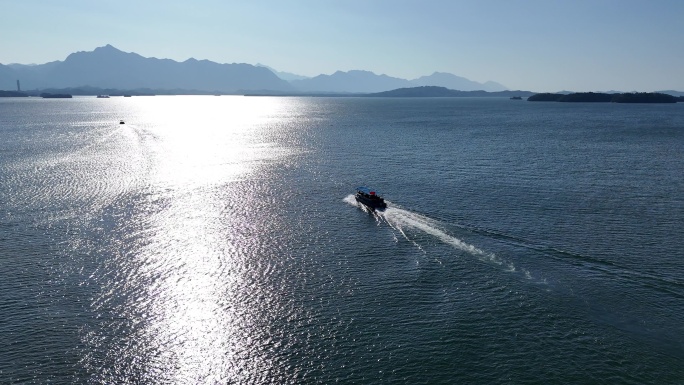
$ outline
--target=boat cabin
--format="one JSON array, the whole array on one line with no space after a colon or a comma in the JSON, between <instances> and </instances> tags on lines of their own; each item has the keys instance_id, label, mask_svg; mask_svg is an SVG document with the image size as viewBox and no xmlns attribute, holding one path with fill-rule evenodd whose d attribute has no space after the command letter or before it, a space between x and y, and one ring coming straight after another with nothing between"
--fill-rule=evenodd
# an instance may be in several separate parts
<instances>
[{"instance_id":1,"label":"boat cabin","mask_svg":"<svg viewBox=\"0 0 684 385\"><path fill-rule=\"evenodd\" d=\"M364 186L359 186L361 187L357 187L356 192L355 199L359 202L363 204L372 208L384 208L387 206L383 198L378 195L376 191Z\"/></svg>"}]
</instances>

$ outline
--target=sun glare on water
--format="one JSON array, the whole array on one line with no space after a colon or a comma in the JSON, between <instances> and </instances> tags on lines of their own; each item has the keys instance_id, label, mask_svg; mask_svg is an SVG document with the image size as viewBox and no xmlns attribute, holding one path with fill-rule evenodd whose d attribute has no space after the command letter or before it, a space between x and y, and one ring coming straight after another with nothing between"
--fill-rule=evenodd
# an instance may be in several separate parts
<instances>
[{"instance_id":1,"label":"sun glare on water","mask_svg":"<svg viewBox=\"0 0 684 385\"><path fill-rule=\"evenodd\" d=\"M247 276L251 272L246 268L263 256L256 253L268 235L250 231L262 217L247 208L256 206L253 194L244 188L258 179L269 177L271 164L292 154L294 150L272 140L274 128L282 124L282 110L289 107L284 99L263 98L195 96L141 98L134 117L128 118L125 126L118 128L128 139L128 152L143 152L144 164L137 168L143 173L138 208L122 226L129 240L128 251L118 258L117 279L110 281L111 288L98 301L104 303L119 292L126 298L119 311L136 326L132 341L121 342L113 355L138 356L133 364L121 362L118 376L104 377L108 380L131 378L125 373L144 372L151 377L146 380L179 383L225 383L228 379L241 382L254 380L272 366L267 354L255 354L254 336L264 332L255 326L255 316L263 305L249 300L254 296L269 297L271 293L260 293L258 285Z\"/></svg>"}]
</instances>

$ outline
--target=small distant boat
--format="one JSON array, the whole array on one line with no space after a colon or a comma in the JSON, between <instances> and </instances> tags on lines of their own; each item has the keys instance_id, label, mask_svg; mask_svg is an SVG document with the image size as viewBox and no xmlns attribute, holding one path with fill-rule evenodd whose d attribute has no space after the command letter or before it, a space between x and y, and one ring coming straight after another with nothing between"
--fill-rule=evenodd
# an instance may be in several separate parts
<instances>
[{"instance_id":1,"label":"small distant boat","mask_svg":"<svg viewBox=\"0 0 684 385\"><path fill-rule=\"evenodd\" d=\"M128 94L124 94L123 97L130 97L132 96Z\"/></svg>"},{"instance_id":2,"label":"small distant boat","mask_svg":"<svg viewBox=\"0 0 684 385\"><path fill-rule=\"evenodd\" d=\"M109 98L109 95L97 95L97 98Z\"/></svg>"},{"instance_id":3,"label":"small distant boat","mask_svg":"<svg viewBox=\"0 0 684 385\"><path fill-rule=\"evenodd\" d=\"M513 96L509 98L512 100L522 100L522 97L520 96Z\"/></svg>"},{"instance_id":4,"label":"small distant boat","mask_svg":"<svg viewBox=\"0 0 684 385\"><path fill-rule=\"evenodd\" d=\"M375 191L369 188L364 186L356 187L356 192L355 197L356 201L363 204L371 209L386 209L387 205L383 198L378 195Z\"/></svg>"},{"instance_id":5,"label":"small distant boat","mask_svg":"<svg viewBox=\"0 0 684 385\"><path fill-rule=\"evenodd\" d=\"M125 124L124 120L120 120L119 124L123 124L121 125Z\"/></svg>"}]
</instances>

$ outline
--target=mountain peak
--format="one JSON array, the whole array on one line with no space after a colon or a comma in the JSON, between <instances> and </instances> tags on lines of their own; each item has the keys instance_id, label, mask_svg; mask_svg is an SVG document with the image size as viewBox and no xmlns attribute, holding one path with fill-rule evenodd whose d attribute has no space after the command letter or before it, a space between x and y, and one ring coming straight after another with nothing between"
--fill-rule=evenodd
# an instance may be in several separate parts
<instances>
[{"instance_id":1,"label":"mountain peak","mask_svg":"<svg viewBox=\"0 0 684 385\"><path fill-rule=\"evenodd\" d=\"M75 60L81 60L87 58L86 60L93 60L102 61L111 60L115 57L126 55L130 56L131 55L119 50L108 43L107 45L100 47L95 48L93 51L80 51L71 54L66 57L65 62L71 62Z\"/></svg>"},{"instance_id":2,"label":"mountain peak","mask_svg":"<svg viewBox=\"0 0 684 385\"><path fill-rule=\"evenodd\" d=\"M292 89L289 83L279 78L268 70L245 64L220 64L205 60L200 61L192 57L183 62L179 62L169 59L146 58L136 53L122 51L107 43L90 51L81 51L71 54L62 62L51 65L36 66L34 70L22 77L22 83L42 88L49 87L63 88L87 85L100 88L131 89L139 88L195 90L205 92L236 92L240 90L266 90L287 91ZM0 85L8 77L15 79L15 74L0 74Z\"/></svg>"},{"instance_id":3,"label":"mountain peak","mask_svg":"<svg viewBox=\"0 0 684 385\"><path fill-rule=\"evenodd\" d=\"M481 83L449 73L441 72L435 72L428 76L423 76L417 79L412 80L413 84L421 86L443 86L452 90L469 91L482 90L492 92L494 92L506 90L506 87L498 83L489 81L485 83Z\"/></svg>"},{"instance_id":4,"label":"mountain peak","mask_svg":"<svg viewBox=\"0 0 684 385\"><path fill-rule=\"evenodd\" d=\"M94 52L95 51L114 51L121 52L121 51L110 44L106 44L105 46L95 48Z\"/></svg>"},{"instance_id":5,"label":"mountain peak","mask_svg":"<svg viewBox=\"0 0 684 385\"><path fill-rule=\"evenodd\" d=\"M70 54L65 60L34 66L13 66L6 69L26 72L21 75L27 79L25 85L34 82L36 86L45 87L87 85L100 87L133 88L139 87L156 88L173 88L211 91L234 92L238 90L271 90L288 91L294 88L307 92L336 92L353 93L376 92L420 86L439 86L454 90L469 91L473 90L500 91L506 87L494 82L479 83L448 73L435 71L431 75L412 80L403 79L359 69L344 71L339 70L329 75L320 75L310 78L245 64L220 64L204 59L189 58L182 63L169 59L146 58L134 52L121 51L109 43L89 51L81 51ZM0 75L0 82L6 79L16 79L18 75L5 72Z\"/></svg>"}]
</instances>

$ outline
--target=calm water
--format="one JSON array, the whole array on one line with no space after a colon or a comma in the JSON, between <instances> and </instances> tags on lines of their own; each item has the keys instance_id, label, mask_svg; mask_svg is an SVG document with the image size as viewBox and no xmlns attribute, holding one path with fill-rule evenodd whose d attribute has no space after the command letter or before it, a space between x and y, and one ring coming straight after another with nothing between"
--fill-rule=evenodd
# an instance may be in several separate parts
<instances>
[{"instance_id":1,"label":"calm water","mask_svg":"<svg viewBox=\"0 0 684 385\"><path fill-rule=\"evenodd\" d=\"M300 383L625 384L683 384L684 372L684 105L638 105L537 103L499 99L252 98L196 97L75 98L70 100L0 99L0 383L169 384ZM373 185L392 203L384 213L366 212L350 195L359 184Z\"/></svg>"}]
</instances>

